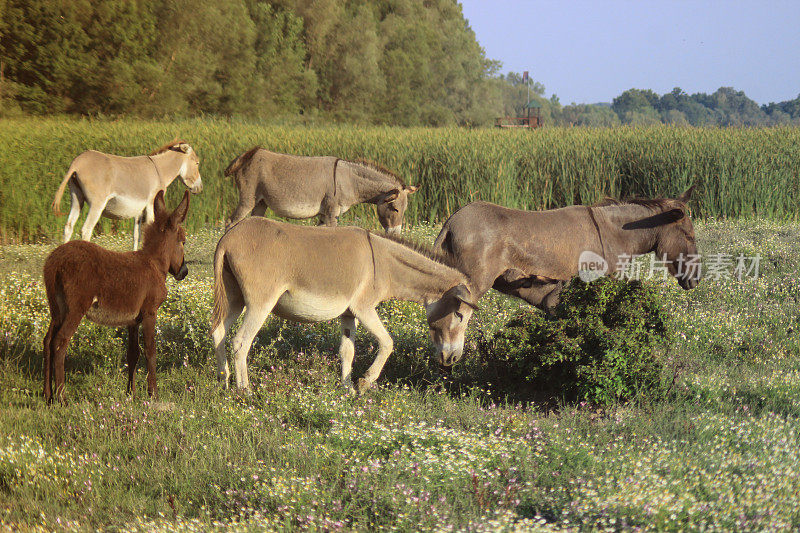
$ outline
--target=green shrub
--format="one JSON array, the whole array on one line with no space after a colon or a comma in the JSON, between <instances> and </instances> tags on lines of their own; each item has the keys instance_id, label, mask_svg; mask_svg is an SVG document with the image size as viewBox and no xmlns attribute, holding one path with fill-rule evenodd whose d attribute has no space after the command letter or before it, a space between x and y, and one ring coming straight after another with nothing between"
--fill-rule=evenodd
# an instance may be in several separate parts
<instances>
[{"instance_id":1,"label":"green shrub","mask_svg":"<svg viewBox=\"0 0 800 533\"><path fill-rule=\"evenodd\" d=\"M667 326L655 289L636 281L622 281L612 278L604 278L588 284L576 278L563 290L561 302L552 318L533 310L524 312L514 318L492 338L490 356L498 367L498 376L504 375L512 381L521 379L541 386L539 390L571 400L579 399L601 404L649 396L660 390L663 363L660 354L667 341Z\"/></svg>"}]
</instances>

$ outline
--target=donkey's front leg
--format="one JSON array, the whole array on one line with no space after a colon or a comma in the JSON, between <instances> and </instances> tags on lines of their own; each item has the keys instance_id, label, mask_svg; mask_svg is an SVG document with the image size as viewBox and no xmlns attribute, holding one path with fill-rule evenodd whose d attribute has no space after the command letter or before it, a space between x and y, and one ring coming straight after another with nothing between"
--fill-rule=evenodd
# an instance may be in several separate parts
<instances>
[{"instance_id":1,"label":"donkey's front leg","mask_svg":"<svg viewBox=\"0 0 800 533\"><path fill-rule=\"evenodd\" d=\"M378 341L379 345L378 353L373 363L368 369L363 377L359 379L357 388L359 393L371 388L379 376L386 361L393 350L393 340L384 327L375 309L373 308L358 315L365 328L373 334Z\"/></svg>"},{"instance_id":2,"label":"donkey's front leg","mask_svg":"<svg viewBox=\"0 0 800 533\"><path fill-rule=\"evenodd\" d=\"M133 249L135 252L138 248L139 241L141 237L141 232L143 224L146 222L146 212L144 209L139 216L134 217L133 242Z\"/></svg>"},{"instance_id":3,"label":"donkey's front leg","mask_svg":"<svg viewBox=\"0 0 800 533\"><path fill-rule=\"evenodd\" d=\"M355 348L354 341L357 325L357 321L354 316L343 315L341 318L342 337L339 352L342 367L341 370L341 378L342 386L351 391L355 391L352 381L352 364Z\"/></svg>"},{"instance_id":4,"label":"donkey's front leg","mask_svg":"<svg viewBox=\"0 0 800 533\"><path fill-rule=\"evenodd\" d=\"M326 197L321 204L319 215L319 225L334 227L338 225L338 218L341 213L340 207L333 198Z\"/></svg>"},{"instance_id":5,"label":"donkey's front leg","mask_svg":"<svg viewBox=\"0 0 800 533\"><path fill-rule=\"evenodd\" d=\"M147 365L147 371L148 393L151 397L158 399L156 376L156 368L155 364L156 360L155 332L156 320L156 311L150 311L143 313L142 325L145 348L145 353Z\"/></svg>"},{"instance_id":6,"label":"donkey's front leg","mask_svg":"<svg viewBox=\"0 0 800 533\"><path fill-rule=\"evenodd\" d=\"M132 398L135 397L135 376L136 366L140 357L139 334L139 324L137 323L128 327L128 347L127 354L128 378L127 392Z\"/></svg>"}]
</instances>

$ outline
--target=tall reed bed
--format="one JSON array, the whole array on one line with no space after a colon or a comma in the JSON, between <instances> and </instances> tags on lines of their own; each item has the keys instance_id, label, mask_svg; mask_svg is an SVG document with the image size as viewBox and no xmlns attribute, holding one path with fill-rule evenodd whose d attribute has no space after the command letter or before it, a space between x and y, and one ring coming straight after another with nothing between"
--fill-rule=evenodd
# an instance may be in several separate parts
<instances>
[{"instance_id":1,"label":"tall reed bed","mask_svg":"<svg viewBox=\"0 0 800 533\"><path fill-rule=\"evenodd\" d=\"M668 127L595 129L547 128L529 131L363 127L346 126L304 127L267 126L234 120L204 119L173 121L47 119L9 119L0 123L0 240L27 240L59 237L65 219L55 217L49 208L54 193L72 159L87 148L123 155L145 154L176 136L186 139L199 152L205 191L193 199L188 225L191 229L217 224L229 214L239 197L232 180L221 174L231 159L256 143L277 152L373 159L423 189L413 197L406 216L410 222L441 220L470 201L483 200L518 208L541 209L598 201L602 196L673 195L693 184L698 184L697 202L693 206L695 216L797 219L800 172L800 129L787 127L762 129L705 129ZM369 207L360 207L350 215L370 224L376 223ZM103 231L132 226L132 222L102 222ZM178 182L167 197L176 203L182 187Z\"/></svg>"}]
</instances>

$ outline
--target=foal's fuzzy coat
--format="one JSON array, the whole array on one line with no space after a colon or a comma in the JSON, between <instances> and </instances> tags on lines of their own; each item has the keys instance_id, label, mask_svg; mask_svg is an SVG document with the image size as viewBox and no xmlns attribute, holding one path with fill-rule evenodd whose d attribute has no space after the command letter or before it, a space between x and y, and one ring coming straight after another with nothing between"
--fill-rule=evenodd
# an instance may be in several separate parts
<instances>
[{"instance_id":1,"label":"foal's fuzzy coat","mask_svg":"<svg viewBox=\"0 0 800 533\"><path fill-rule=\"evenodd\" d=\"M157 394L155 371L155 324L157 310L167 296L165 277L169 273L179 280L184 278L188 272L184 259L185 232L181 224L186 219L189 203L189 191L185 192L183 200L172 214L167 212L164 201L164 193L160 190L154 201L154 223L146 228L143 250L121 253L107 250L95 244L84 241L73 241L57 247L47 258L44 265L44 280L51 317L51 323L44 340L44 398L49 404L52 400L51 379L55 375L56 396L63 402L65 356L69 342L83 317L103 325L128 327L129 343L127 356L129 377L128 391L132 395L135 391L134 375L140 352L138 339L139 325L143 326L148 372L148 391L150 395Z\"/></svg>"}]
</instances>

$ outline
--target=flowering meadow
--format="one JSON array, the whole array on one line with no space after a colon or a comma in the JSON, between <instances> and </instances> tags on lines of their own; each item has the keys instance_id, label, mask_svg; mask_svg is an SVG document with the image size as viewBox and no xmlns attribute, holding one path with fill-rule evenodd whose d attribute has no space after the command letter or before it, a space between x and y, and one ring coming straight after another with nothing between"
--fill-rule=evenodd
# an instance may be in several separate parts
<instances>
[{"instance_id":1,"label":"flowering meadow","mask_svg":"<svg viewBox=\"0 0 800 533\"><path fill-rule=\"evenodd\" d=\"M761 256L760 277L705 279L693 291L683 291L674 280L651 280L669 319L671 340L664 356L666 392L657 399L599 407L556 397L525 402L485 379L487 361L478 348L526 305L492 292L485 297L470 324L465 358L447 378L436 373L421 305L390 301L378 309L396 345L377 388L362 396L351 396L338 386L338 322L304 326L270 318L259 333L249 359L252 395L222 391L217 384L208 326L211 301L211 259L220 231L204 230L190 235L186 247L190 275L180 283L168 281L169 297L160 310L158 325L158 400L126 397L125 349L127 332L83 322L68 351L66 405L46 407L42 398L41 343L49 318L39 270L53 244L0 246L0 530L71 531L110 529L121 531L318 531L385 530L415 531L732 530L798 530L800 524L800 226L782 222L707 220L695 223L700 253ZM355 375L364 371L376 353L376 342L360 328L356 340ZM130 235L100 235L98 243L121 251L130 248ZM424 225L411 228L412 236L430 242L439 228ZM144 367L136 374L143 391Z\"/></svg>"}]
</instances>

